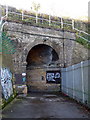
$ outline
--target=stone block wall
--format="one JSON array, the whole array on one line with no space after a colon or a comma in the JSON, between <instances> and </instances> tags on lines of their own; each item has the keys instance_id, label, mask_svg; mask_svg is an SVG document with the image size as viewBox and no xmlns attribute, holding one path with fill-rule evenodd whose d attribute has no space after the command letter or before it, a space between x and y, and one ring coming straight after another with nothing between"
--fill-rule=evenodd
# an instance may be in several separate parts
<instances>
[{"instance_id":1,"label":"stone block wall","mask_svg":"<svg viewBox=\"0 0 90 120\"><path fill-rule=\"evenodd\" d=\"M44 92L50 91L48 92L56 91L60 91L60 84L52 83L47 83L46 78L46 71L51 70L52 71L61 70L58 68L46 68L48 69L44 68L34 68L36 69L28 70L27 71L27 79L26 77L27 81L28 90L31 91L46 91Z\"/></svg>"},{"instance_id":2,"label":"stone block wall","mask_svg":"<svg viewBox=\"0 0 90 120\"><path fill-rule=\"evenodd\" d=\"M64 31L64 34L62 30L56 30L45 28L38 27L32 26L25 24L18 23L12 22L8 22L8 25L5 26L5 29L11 40L13 40L16 46L16 51L14 55L13 53L13 57L15 72L19 72L20 73L25 72L27 62L26 64L26 62L27 56L32 47L33 47L39 44L43 44L51 46L57 53L59 56L58 66L63 67L65 62L66 67L67 66L69 66L73 64L79 63L80 61L89 59L88 53L90 50L89 50L83 46L76 42L75 43L76 36L75 38L75 33L67 31Z\"/></svg>"},{"instance_id":3,"label":"stone block wall","mask_svg":"<svg viewBox=\"0 0 90 120\"><path fill-rule=\"evenodd\" d=\"M30 24L26 24L13 22L8 22L8 23L4 28L7 33L12 41L13 41L16 47L16 51L13 55L13 59L14 65L15 74L18 74L27 73L27 83L30 87L31 83L33 87L31 88L34 90L41 90L39 89L46 90L51 90L55 88L55 90L59 90L59 85L51 84L46 84L46 81L42 81L41 78L41 76L45 76L46 68L50 67L49 66L45 66L47 67L43 69L41 68L37 70L37 68L36 67L34 71L33 69L26 70L27 61L26 61L28 54L31 49L37 45L41 44L50 46L51 47L55 50L59 57L59 60L54 63L54 68L59 68L59 69L65 66L66 67L73 65L85 60L89 59L88 53L90 50L89 50L75 41L76 37L74 32L66 31L63 32L62 30L57 30L46 28L31 26Z\"/></svg>"}]
</instances>

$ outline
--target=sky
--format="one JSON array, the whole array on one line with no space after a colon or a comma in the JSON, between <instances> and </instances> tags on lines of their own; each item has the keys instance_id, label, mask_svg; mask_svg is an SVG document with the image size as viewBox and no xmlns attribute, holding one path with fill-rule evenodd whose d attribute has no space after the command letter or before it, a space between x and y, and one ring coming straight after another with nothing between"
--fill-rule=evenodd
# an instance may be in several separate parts
<instances>
[{"instance_id":1,"label":"sky","mask_svg":"<svg viewBox=\"0 0 90 120\"><path fill-rule=\"evenodd\" d=\"M87 18L88 14L88 4L89 0L0 0L0 4L3 5L7 5L15 7L18 9L22 9L30 11L29 10L31 9L32 5L33 2L38 3L36 4L40 3L40 7L41 6L38 12L43 13L44 13L57 16L62 17L68 17L78 19L78 18L85 19Z\"/></svg>"}]
</instances>

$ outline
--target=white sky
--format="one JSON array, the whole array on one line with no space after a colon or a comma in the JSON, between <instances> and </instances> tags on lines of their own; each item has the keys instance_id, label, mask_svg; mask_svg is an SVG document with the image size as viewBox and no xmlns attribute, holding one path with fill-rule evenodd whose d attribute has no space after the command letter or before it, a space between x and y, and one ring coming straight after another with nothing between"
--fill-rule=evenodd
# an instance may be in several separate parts
<instances>
[{"instance_id":1,"label":"white sky","mask_svg":"<svg viewBox=\"0 0 90 120\"><path fill-rule=\"evenodd\" d=\"M89 0L0 0L0 4L4 5L8 5L13 6L19 9L30 10L33 1L37 3L40 3L41 6L39 12L43 12L49 14L59 16L64 16L74 18L78 18L83 17L84 19L84 16L88 16L88 4Z\"/></svg>"}]
</instances>

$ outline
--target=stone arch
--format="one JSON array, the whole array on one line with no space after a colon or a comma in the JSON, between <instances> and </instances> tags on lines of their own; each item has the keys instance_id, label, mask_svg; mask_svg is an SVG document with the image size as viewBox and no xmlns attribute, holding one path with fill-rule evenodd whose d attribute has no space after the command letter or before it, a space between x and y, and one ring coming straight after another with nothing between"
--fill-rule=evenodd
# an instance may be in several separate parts
<instances>
[{"instance_id":1,"label":"stone arch","mask_svg":"<svg viewBox=\"0 0 90 120\"><path fill-rule=\"evenodd\" d=\"M27 61L26 63L27 56L30 50L35 46L39 44L43 44L47 45L51 47L55 50L59 57L59 60L57 62L58 66L62 67L60 66L63 65L63 59L62 50L63 52L62 44L62 40L59 41L59 39L57 43L57 39L52 38L48 38L48 40L44 41L44 38L42 37L36 37L32 39L30 37L30 41L28 41L26 45L23 47L22 56L22 63L21 61L22 67L23 69L21 70L26 71L26 69Z\"/></svg>"},{"instance_id":2,"label":"stone arch","mask_svg":"<svg viewBox=\"0 0 90 120\"><path fill-rule=\"evenodd\" d=\"M25 54L26 58L28 54L31 49L35 46L40 44L44 44L49 46L52 47L59 55L59 52L56 48L55 46L54 48L52 42L48 41L49 42L37 41L39 40L35 41L31 43L30 43L26 46L25 47L23 52L26 51Z\"/></svg>"},{"instance_id":3,"label":"stone arch","mask_svg":"<svg viewBox=\"0 0 90 120\"><path fill-rule=\"evenodd\" d=\"M26 84L27 82L28 91L59 91L60 89L60 85L58 84L47 84L46 81L46 72L50 70L53 71L58 71L56 70L60 71L60 68L57 67L57 62L59 59L59 54L56 48L52 46L54 45L50 42L45 42L45 43L41 41L42 42L35 42L37 41L33 42L33 43L28 45L26 49L27 49L27 55L28 57L28 53L34 48L36 47L34 46L44 45L49 47L53 49L57 53L58 57L56 60L57 61L55 61L49 65L50 64L44 64L44 65L42 64L41 66L37 65L33 66L35 65L28 67L27 66L26 72L26 76L27 80Z\"/></svg>"},{"instance_id":4,"label":"stone arch","mask_svg":"<svg viewBox=\"0 0 90 120\"><path fill-rule=\"evenodd\" d=\"M57 53L52 47L45 44L40 44L36 45L33 47L32 48L29 52L27 56L27 60L26 58L27 63L27 67L34 66L39 66L48 65L55 64L55 62L59 60L59 55Z\"/></svg>"}]
</instances>

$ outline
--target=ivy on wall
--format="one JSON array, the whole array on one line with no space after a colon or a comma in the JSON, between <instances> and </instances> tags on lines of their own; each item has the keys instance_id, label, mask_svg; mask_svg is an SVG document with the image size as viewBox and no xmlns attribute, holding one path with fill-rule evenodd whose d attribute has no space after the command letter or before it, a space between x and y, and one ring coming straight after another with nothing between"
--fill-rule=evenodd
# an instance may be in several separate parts
<instances>
[{"instance_id":1,"label":"ivy on wall","mask_svg":"<svg viewBox=\"0 0 90 120\"><path fill-rule=\"evenodd\" d=\"M5 32L2 32L0 38L0 62L1 60L0 69L0 74L1 72L0 77L0 82L2 90L2 98L0 99L2 102L0 105L0 109L6 106L16 95L16 92L14 95L13 82L13 71L14 73L12 58L12 54L14 54L16 50L15 44L9 37Z\"/></svg>"},{"instance_id":2,"label":"ivy on wall","mask_svg":"<svg viewBox=\"0 0 90 120\"><path fill-rule=\"evenodd\" d=\"M15 51L15 45L13 41L7 36L5 32L2 32L2 35L0 39L0 52L3 54L13 54Z\"/></svg>"}]
</instances>

